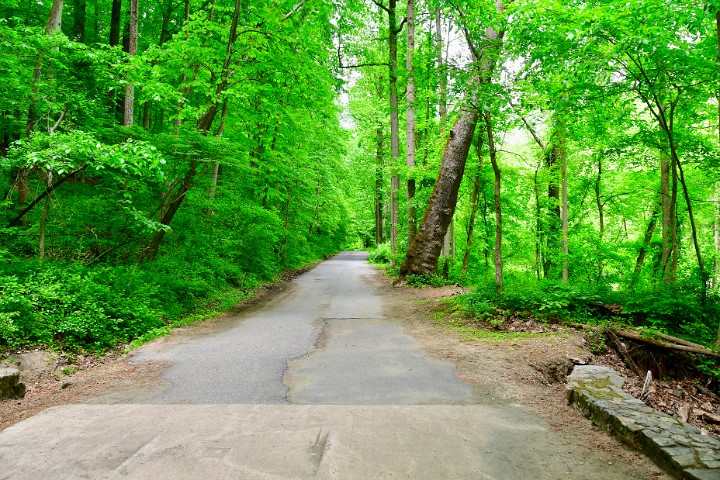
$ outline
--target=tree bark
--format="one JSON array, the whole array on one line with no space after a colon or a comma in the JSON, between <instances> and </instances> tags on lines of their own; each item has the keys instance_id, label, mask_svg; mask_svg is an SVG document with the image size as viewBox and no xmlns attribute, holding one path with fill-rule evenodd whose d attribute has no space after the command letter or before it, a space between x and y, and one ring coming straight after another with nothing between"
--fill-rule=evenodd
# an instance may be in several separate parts
<instances>
[{"instance_id":1,"label":"tree bark","mask_svg":"<svg viewBox=\"0 0 720 480\"><path fill-rule=\"evenodd\" d=\"M663 154L661 160L661 187L662 207L661 230L662 239L661 250L661 257L663 276L666 282L673 283L676 278L676 269L677 263L674 259L676 256L677 236L676 231L676 219L675 215L676 193L677 189L675 180L676 178L675 172L676 170L674 162L669 155Z\"/></svg>"},{"instance_id":2,"label":"tree bark","mask_svg":"<svg viewBox=\"0 0 720 480\"><path fill-rule=\"evenodd\" d=\"M656 227L658 214L662 207L662 200L660 200L652 212L649 222L647 226L642 245L639 251L634 270L631 286L634 286L638 279L643 266L645 258L647 253L647 249L651 241Z\"/></svg>"},{"instance_id":3,"label":"tree bark","mask_svg":"<svg viewBox=\"0 0 720 480\"><path fill-rule=\"evenodd\" d=\"M383 171L384 167L383 154L383 144L384 136L382 128L380 126L377 130L377 145L376 160L375 183L374 205L375 209L375 235L376 245L380 245L384 240L384 236L383 211L384 207L383 200Z\"/></svg>"},{"instance_id":4,"label":"tree bark","mask_svg":"<svg viewBox=\"0 0 720 480\"><path fill-rule=\"evenodd\" d=\"M86 43L86 36L85 32L86 28L86 0L75 0L73 7L73 19L72 34L75 40L81 43Z\"/></svg>"},{"instance_id":5,"label":"tree bark","mask_svg":"<svg viewBox=\"0 0 720 480\"><path fill-rule=\"evenodd\" d=\"M605 227L604 212L604 204L602 200L601 190L602 172L602 158L598 156L598 167L595 185L595 198L598 211L599 225L599 248L598 252L599 256L598 261L598 281L600 281L603 275L604 262L602 257L603 253L603 244Z\"/></svg>"},{"instance_id":6,"label":"tree bark","mask_svg":"<svg viewBox=\"0 0 720 480\"><path fill-rule=\"evenodd\" d=\"M138 0L130 0L129 36L128 47L128 54L134 57L137 53L138 39ZM123 126L129 126L133 125L134 117L134 85L129 82L126 86L126 90L124 102L123 119Z\"/></svg>"},{"instance_id":7,"label":"tree bark","mask_svg":"<svg viewBox=\"0 0 720 480\"><path fill-rule=\"evenodd\" d=\"M121 20L122 4L122 0L112 0L111 15L110 24L109 41L109 45L112 47L116 46L120 44L120 28Z\"/></svg>"},{"instance_id":8,"label":"tree bark","mask_svg":"<svg viewBox=\"0 0 720 480\"><path fill-rule=\"evenodd\" d=\"M502 215L501 192L501 172L498 165L494 137L492 127L492 118L490 112L485 112L485 119L487 131L489 156L494 174L494 193L495 215L495 238L494 257L495 279L496 291L499 296L503 291L503 280L502 239Z\"/></svg>"},{"instance_id":9,"label":"tree bark","mask_svg":"<svg viewBox=\"0 0 720 480\"><path fill-rule=\"evenodd\" d=\"M399 155L399 129L398 106L397 79L397 39L399 31L397 27L396 0L389 0L389 5L387 9L389 20L389 63L390 111L391 143L391 181L390 204L390 229L391 251L394 255L397 251L398 221L398 216L399 210L397 196L397 192L399 188L399 179L396 168ZM394 266L394 258L392 262Z\"/></svg>"},{"instance_id":10,"label":"tree bark","mask_svg":"<svg viewBox=\"0 0 720 480\"><path fill-rule=\"evenodd\" d=\"M442 156L440 171L428 202L428 206L415 238L409 247L407 255L401 266L398 281L402 281L408 274L432 274L436 272L439 254L442 248L443 238L446 234L454 213L457 202L458 193L475 129L480 113L474 106L465 104L458 119L452 128ZM479 84L490 82L496 59L491 55L486 57L485 53L495 53L500 46L503 34L488 26L485 31L485 41L482 50L473 49L479 56L474 57L474 65L478 70L469 81L468 92L474 92L468 97L474 100L473 95ZM502 12L503 8L499 0L496 6L498 12ZM471 39L467 38L470 44Z\"/></svg>"},{"instance_id":11,"label":"tree bark","mask_svg":"<svg viewBox=\"0 0 720 480\"><path fill-rule=\"evenodd\" d=\"M467 238L462 267L462 276L466 275L468 269L474 231L475 218L478 210L478 200L482 177L482 135L480 135L478 139L477 153L478 159L478 166L473 185L473 190L471 196L471 209L466 230Z\"/></svg>"},{"instance_id":12,"label":"tree bark","mask_svg":"<svg viewBox=\"0 0 720 480\"><path fill-rule=\"evenodd\" d=\"M406 63L407 85L406 98L407 102L406 113L406 165L408 166L407 191L408 238L409 245L417 232L416 209L412 202L415 195L415 180L413 176L413 171L416 163L415 156L416 152L415 131L415 87L413 63L413 59L415 44L415 25L414 0L408 0L407 11L407 44Z\"/></svg>"},{"instance_id":13,"label":"tree bark","mask_svg":"<svg viewBox=\"0 0 720 480\"><path fill-rule=\"evenodd\" d=\"M405 260L400 269L400 280L404 279L409 274L422 274L429 275L435 273L438 259L448 227L456 206L459 187L476 125L479 117L478 111L474 108L466 106L450 132L449 138L443 153L440 171L428 203L428 207L422 220L415 238L410 246Z\"/></svg>"}]
</instances>

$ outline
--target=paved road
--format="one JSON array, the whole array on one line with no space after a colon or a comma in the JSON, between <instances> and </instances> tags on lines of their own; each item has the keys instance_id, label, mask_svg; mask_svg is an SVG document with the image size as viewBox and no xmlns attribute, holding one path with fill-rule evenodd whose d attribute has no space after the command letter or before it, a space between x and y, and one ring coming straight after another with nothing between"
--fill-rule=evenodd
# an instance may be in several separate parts
<instances>
[{"instance_id":1,"label":"paved road","mask_svg":"<svg viewBox=\"0 0 720 480\"><path fill-rule=\"evenodd\" d=\"M560 437L529 409L506 402L483 404L473 387L458 380L453 365L427 357L417 341L406 334L400 326L383 316L383 298L378 293L376 272L366 264L363 253L344 252L293 281L290 288L261 309L217 326L212 334L201 336L177 336L144 347L133 361L169 361L165 389L151 390L132 398L134 403L107 405L78 405L54 408L0 432L0 479L230 479L529 479L556 480L560 478L636 480L649 477L645 472Z\"/></svg>"},{"instance_id":2,"label":"paved road","mask_svg":"<svg viewBox=\"0 0 720 480\"><path fill-rule=\"evenodd\" d=\"M384 319L382 300L376 292L376 272L367 264L365 252L345 252L323 263L294 281L291 288L264 309L221 332L167 348L161 343L148 346L135 356L134 361L165 361L173 363L164 376L171 388L156 396L142 401L146 403L235 404L388 404L473 403L473 389L459 381L452 365L426 357L417 341L405 334L399 326ZM315 349L317 342L323 343L323 348Z\"/></svg>"}]
</instances>

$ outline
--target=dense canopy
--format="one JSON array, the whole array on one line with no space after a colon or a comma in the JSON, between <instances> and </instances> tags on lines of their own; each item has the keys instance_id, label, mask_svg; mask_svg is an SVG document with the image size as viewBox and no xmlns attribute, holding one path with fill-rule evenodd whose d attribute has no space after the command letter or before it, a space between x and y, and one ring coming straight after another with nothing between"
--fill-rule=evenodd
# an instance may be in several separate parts
<instances>
[{"instance_id":1,"label":"dense canopy","mask_svg":"<svg viewBox=\"0 0 720 480\"><path fill-rule=\"evenodd\" d=\"M0 253L0 347L42 345L97 351L156 334L189 313L232 303L262 283L346 248L372 248L371 259L391 264L390 272L410 283L458 282L475 287L467 302L479 316L499 306L544 316L632 323L713 346L718 332L720 113L719 4L683 1L427 0L272 1L236 0L0 0L0 177L4 215Z\"/></svg>"}]
</instances>

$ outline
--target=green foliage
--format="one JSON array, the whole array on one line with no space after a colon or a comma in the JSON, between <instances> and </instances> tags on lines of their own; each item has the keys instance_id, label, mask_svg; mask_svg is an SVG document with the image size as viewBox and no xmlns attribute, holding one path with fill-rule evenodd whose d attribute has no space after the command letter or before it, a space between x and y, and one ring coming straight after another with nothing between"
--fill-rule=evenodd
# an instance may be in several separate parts
<instances>
[{"instance_id":1,"label":"green foliage","mask_svg":"<svg viewBox=\"0 0 720 480\"><path fill-rule=\"evenodd\" d=\"M434 274L436 275L408 275L406 278L406 282L409 286L416 287L430 286L433 287L440 287L452 283L445 279L440 275Z\"/></svg>"},{"instance_id":2,"label":"green foliage","mask_svg":"<svg viewBox=\"0 0 720 480\"><path fill-rule=\"evenodd\" d=\"M390 246L387 242L379 245L373 249L369 253L369 262L376 264L390 264L392 255Z\"/></svg>"}]
</instances>

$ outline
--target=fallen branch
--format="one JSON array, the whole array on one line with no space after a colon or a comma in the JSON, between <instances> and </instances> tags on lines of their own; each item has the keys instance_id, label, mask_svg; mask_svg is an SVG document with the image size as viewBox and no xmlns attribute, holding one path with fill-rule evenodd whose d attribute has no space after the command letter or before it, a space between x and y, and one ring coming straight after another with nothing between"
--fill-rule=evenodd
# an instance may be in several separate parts
<instances>
[{"instance_id":1,"label":"fallen branch","mask_svg":"<svg viewBox=\"0 0 720 480\"><path fill-rule=\"evenodd\" d=\"M664 339L675 338L667 335L654 333L644 336L638 333L629 331L624 329L613 329L583 325L584 329L600 332L612 331L618 336L666 349L709 356L717 358L720 358L720 352L712 350L701 345L684 340L682 340L682 344L670 342Z\"/></svg>"},{"instance_id":2,"label":"fallen branch","mask_svg":"<svg viewBox=\"0 0 720 480\"><path fill-rule=\"evenodd\" d=\"M618 338L615 332L611 328L606 328L605 332L615 348L628 366L634 373L640 377L642 377L643 373L639 368L630 355L627 349Z\"/></svg>"}]
</instances>

